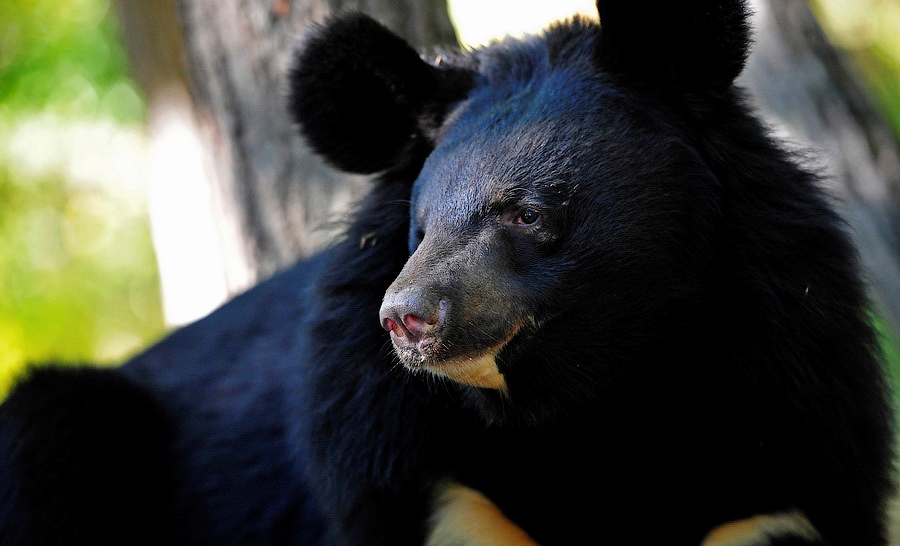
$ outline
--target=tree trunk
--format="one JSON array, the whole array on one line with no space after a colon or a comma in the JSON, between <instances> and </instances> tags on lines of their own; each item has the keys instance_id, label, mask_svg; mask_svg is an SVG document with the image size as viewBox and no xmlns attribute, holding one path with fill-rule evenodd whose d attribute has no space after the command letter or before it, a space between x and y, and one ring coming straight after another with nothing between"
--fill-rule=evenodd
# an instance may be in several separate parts
<instances>
[{"instance_id":1,"label":"tree trunk","mask_svg":"<svg viewBox=\"0 0 900 546\"><path fill-rule=\"evenodd\" d=\"M900 204L900 149L896 135L861 82L861 78L846 56L828 41L805 0L754 0L756 39L742 83L749 88L757 104L790 141L803 146L811 146L815 164L826 176L826 183L839 199L838 206L857 242L862 260L868 271L874 298L894 332L900 332Z\"/></svg>"},{"instance_id":2,"label":"tree trunk","mask_svg":"<svg viewBox=\"0 0 900 546\"><path fill-rule=\"evenodd\" d=\"M333 12L358 8L371 14L421 49L457 45L456 36L443 0L117 0L120 19L137 78L148 99L148 123L152 151L149 171L150 214L160 271L166 320L172 326L193 320L236 293L320 247L331 233L321 226L336 212L344 209L361 180L339 173L324 164L304 145L287 113L285 79L293 47L307 25Z\"/></svg>"}]
</instances>

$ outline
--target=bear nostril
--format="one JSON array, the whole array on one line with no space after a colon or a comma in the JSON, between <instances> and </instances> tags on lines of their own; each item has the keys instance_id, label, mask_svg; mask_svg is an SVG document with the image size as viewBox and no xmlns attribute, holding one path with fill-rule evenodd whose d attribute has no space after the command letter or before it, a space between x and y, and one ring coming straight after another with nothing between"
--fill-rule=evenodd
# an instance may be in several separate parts
<instances>
[{"instance_id":1,"label":"bear nostril","mask_svg":"<svg viewBox=\"0 0 900 546\"><path fill-rule=\"evenodd\" d=\"M390 318L384 318L382 325L385 330L392 332L399 337L404 337L405 335L403 328L394 320Z\"/></svg>"},{"instance_id":2,"label":"bear nostril","mask_svg":"<svg viewBox=\"0 0 900 546\"><path fill-rule=\"evenodd\" d=\"M423 338L427 333L430 325L422 318L412 314L406 314L403 318L403 323L406 328L414 338L419 339Z\"/></svg>"}]
</instances>

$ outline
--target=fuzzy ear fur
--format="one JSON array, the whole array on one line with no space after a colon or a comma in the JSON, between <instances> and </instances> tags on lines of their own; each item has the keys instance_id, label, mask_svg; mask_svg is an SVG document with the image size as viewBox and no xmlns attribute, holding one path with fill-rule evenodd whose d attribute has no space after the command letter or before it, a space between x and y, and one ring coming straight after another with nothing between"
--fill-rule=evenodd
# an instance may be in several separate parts
<instances>
[{"instance_id":1,"label":"fuzzy ear fur","mask_svg":"<svg viewBox=\"0 0 900 546\"><path fill-rule=\"evenodd\" d=\"M397 162L412 139L427 137L429 123L437 123L449 104L463 98L471 86L473 73L464 69L433 66L422 60L417 52L402 39L371 18L361 13L350 13L333 19L313 29L296 51L290 78L289 107L303 134L314 149L337 167L350 172L371 173L386 169Z\"/></svg>"},{"instance_id":2,"label":"fuzzy ear fur","mask_svg":"<svg viewBox=\"0 0 900 546\"><path fill-rule=\"evenodd\" d=\"M729 88L744 67L750 41L747 6L745 0L596 0L602 29L597 51L598 60L603 69L656 84L671 85L688 92L721 92Z\"/></svg>"}]
</instances>

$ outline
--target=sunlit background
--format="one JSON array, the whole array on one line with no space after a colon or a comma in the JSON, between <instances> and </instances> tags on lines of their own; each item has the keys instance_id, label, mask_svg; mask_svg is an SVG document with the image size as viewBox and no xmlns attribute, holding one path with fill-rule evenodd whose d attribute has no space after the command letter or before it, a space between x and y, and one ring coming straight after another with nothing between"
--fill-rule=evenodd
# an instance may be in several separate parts
<instances>
[{"instance_id":1,"label":"sunlit background","mask_svg":"<svg viewBox=\"0 0 900 546\"><path fill-rule=\"evenodd\" d=\"M142 127L144 107L140 94L127 75L126 59L107 0L3 0L0 4L0 393L26 361L53 358L113 362L163 332L159 290L146 213L144 180L140 177L147 143Z\"/></svg>"},{"instance_id":2,"label":"sunlit background","mask_svg":"<svg viewBox=\"0 0 900 546\"><path fill-rule=\"evenodd\" d=\"M161 309L159 283L147 216L146 182L148 143L144 128L145 104L131 79L109 0L3 0L0 4L0 395L27 361L54 359L116 363L166 332ZM832 38L854 55L895 126L900 129L900 3L896 0L817 0L815 7ZM549 22L579 12L594 15L593 0L530 1L494 0L451 0L451 11L463 42L474 46L501 34L537 31Z\"/></svg>"}]
</instances>

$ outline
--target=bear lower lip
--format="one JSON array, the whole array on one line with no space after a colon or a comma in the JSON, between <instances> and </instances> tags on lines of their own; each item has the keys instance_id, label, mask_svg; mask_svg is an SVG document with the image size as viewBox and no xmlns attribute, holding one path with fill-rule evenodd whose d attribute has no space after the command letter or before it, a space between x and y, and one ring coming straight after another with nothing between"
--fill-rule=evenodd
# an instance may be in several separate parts
<instances>
[{"instance_id":1,"label":"bear lower lip","mask_svg":"<svg viewBox=\"0 0 900 546\"><path fill-rule=\"evenodd\" d=\"M439 365L443 359L436 353L439 353L439 346L434 338L430 338L417 342L411 341L408 337L398 336L391 332L391 339L396 353L406 368L417 369L425 365Z\"/></svg>"}]
</instances>

